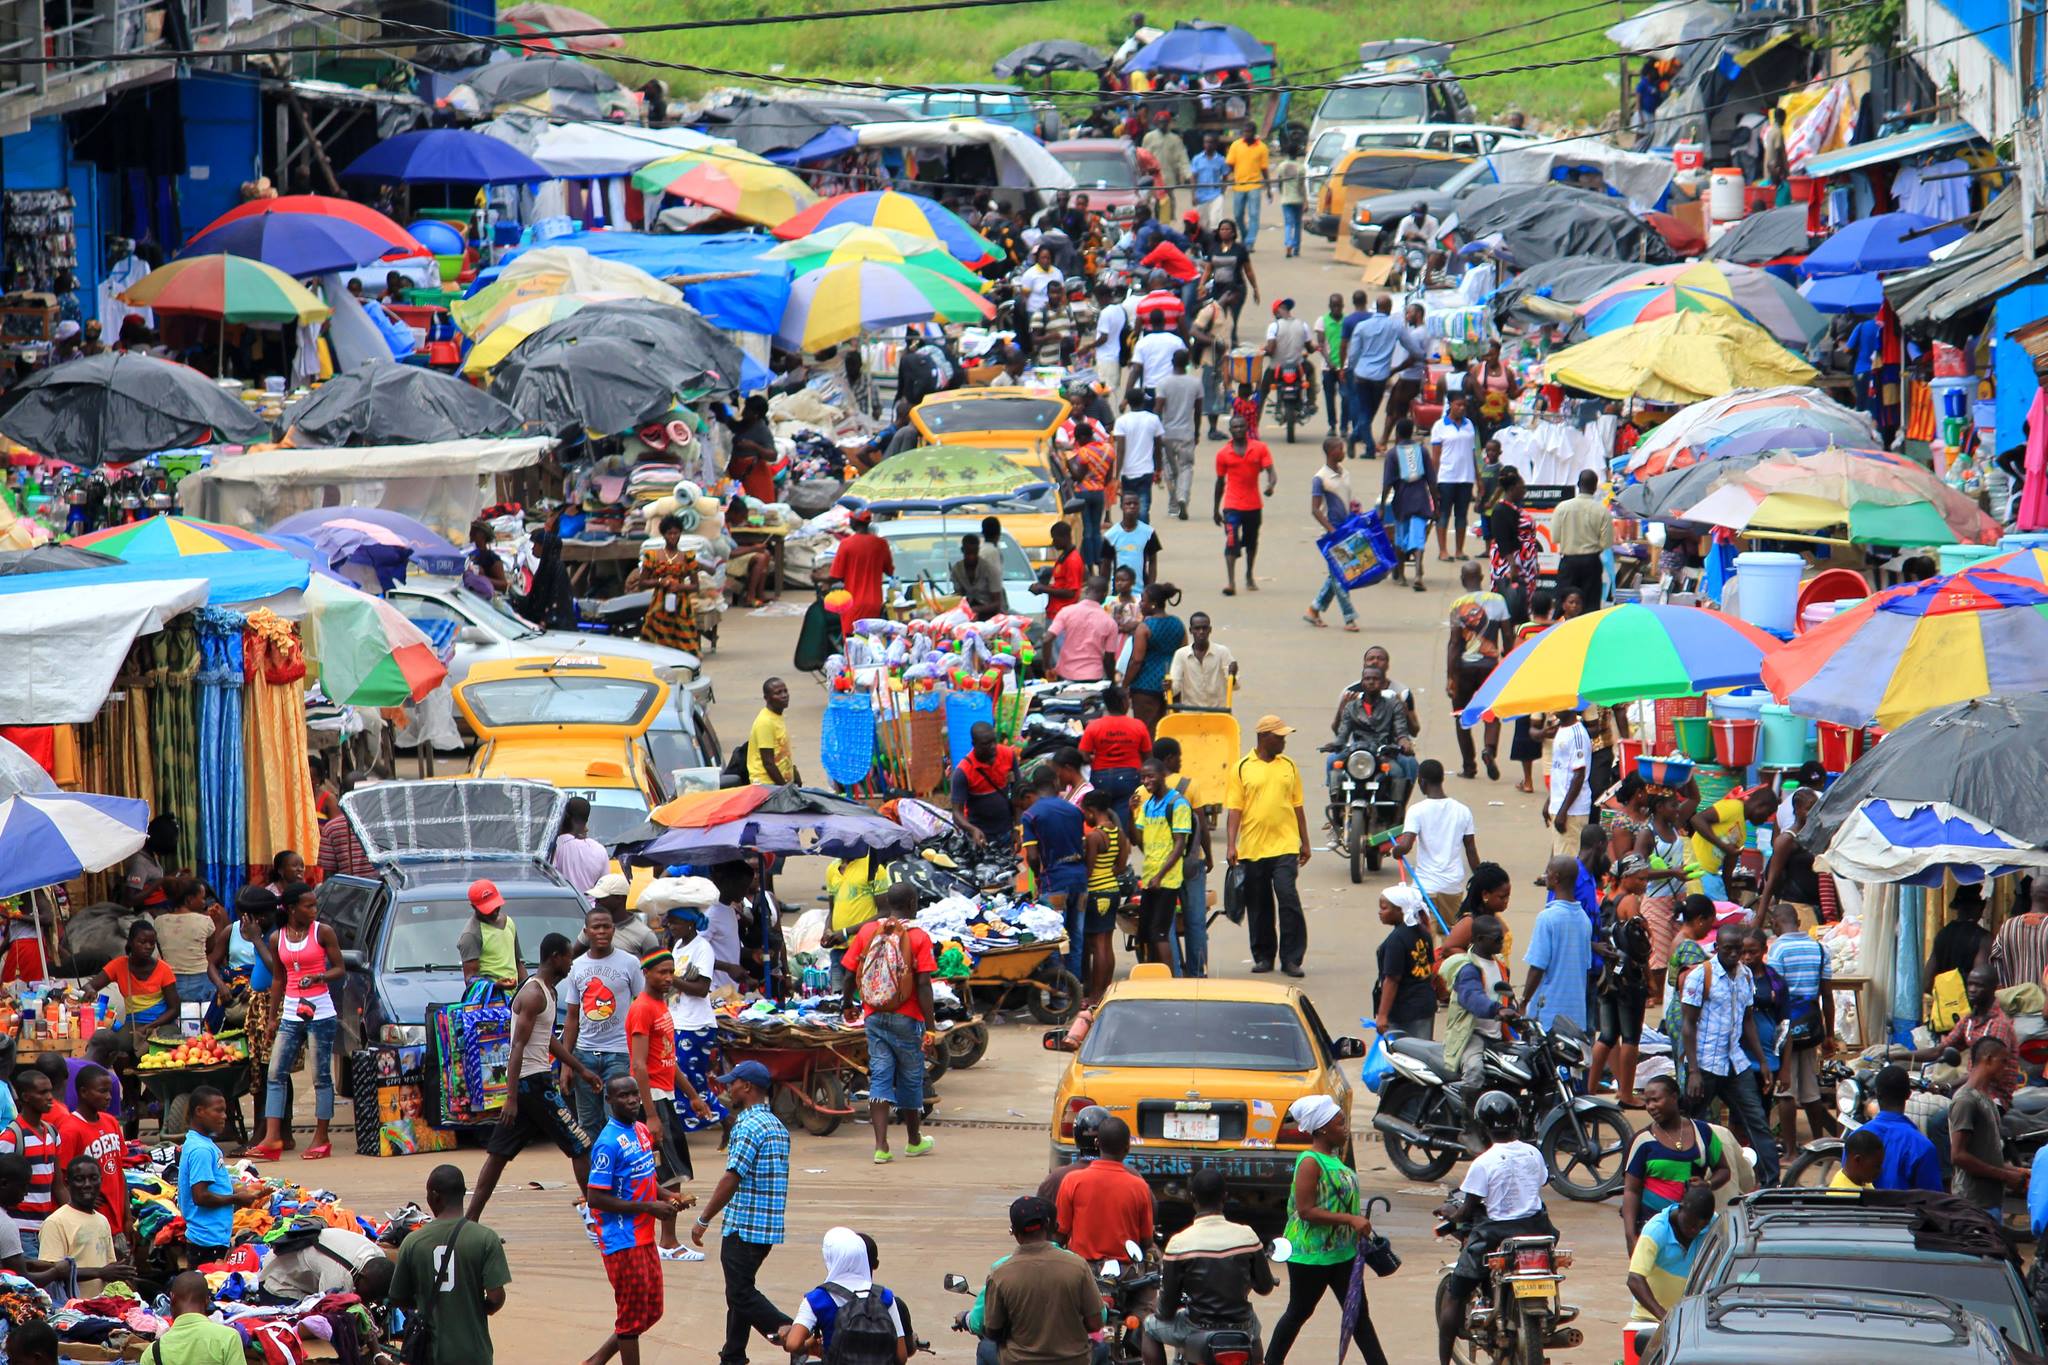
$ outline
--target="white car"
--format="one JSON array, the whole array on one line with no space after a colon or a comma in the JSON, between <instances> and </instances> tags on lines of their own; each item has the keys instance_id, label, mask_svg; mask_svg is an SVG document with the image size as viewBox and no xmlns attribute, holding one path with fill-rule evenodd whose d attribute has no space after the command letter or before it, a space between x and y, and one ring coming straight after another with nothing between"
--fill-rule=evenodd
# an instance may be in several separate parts
<instances>
[{"instance_id":1,"label":"white car","mask_svg":"<svg viewBox=\"0 0 2048 1365\"><path fill-rule=\"evenodd\" d=\"M966 534L978 534L979 515L962 514L956 517L922 516L875 522L874 530L890 545L896 570L889 583L892 594L897 588L928 579L937 593L951 596L951 566L960 556L960 542ZM1006 533L998 550L1009 613L1024 617L1043 615L1046 597L1028 591L1038 579L1021 545ZM984 542L980 553L989 555L992 549Z\"/></svg>"},{"instance_id":2,"label":"white car","mask_svg":"<svg viewBox=\"0 0 2048 1365\"><path fill-rule=\"evenodd\" d=\"M1530 133L1500 125L1428 123L1398 124L1357 124L1329 128L1314 136L1305 163L1310 202L1314 202L1326 177L1348 152L1361 148L1410 148L1482 157L1499 147L1519 145L1536 139Z\"/></svg>"}]
</instances>

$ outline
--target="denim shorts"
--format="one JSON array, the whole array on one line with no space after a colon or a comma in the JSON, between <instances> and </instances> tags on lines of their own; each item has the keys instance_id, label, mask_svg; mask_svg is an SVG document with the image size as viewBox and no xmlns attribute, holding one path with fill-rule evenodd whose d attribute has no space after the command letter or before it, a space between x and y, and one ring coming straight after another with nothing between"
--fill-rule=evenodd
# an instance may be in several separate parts
<instances>
[{"instance_id":1,"label":"denim shorts","mask_svg":"<svg viewBox=\"0 0 2048 1365\"><path fill-rule=\"evenodd\" d=\"M867 1016L864 1027L868 1047L869 1099L905 1111L922 1109L924 1095L925 1061L922 1047L924 1027L919 1019L896 1013L880 1013Z\"/></svg>"}]
</instances>

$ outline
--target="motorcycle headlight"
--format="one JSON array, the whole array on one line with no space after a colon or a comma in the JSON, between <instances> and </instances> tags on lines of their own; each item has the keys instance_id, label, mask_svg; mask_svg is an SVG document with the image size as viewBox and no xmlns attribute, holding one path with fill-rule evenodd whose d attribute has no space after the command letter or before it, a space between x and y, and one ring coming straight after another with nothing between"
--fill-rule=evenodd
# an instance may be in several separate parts
<instances>
[{"instance_id":1,"label":"motorcycle headlight","mask_svg":"<svg viewBox=\"0 0 2048 1365\"><path fill-rule=\"evenodd\" d=\"M1377 759L1371 751L1364 749L1358 749L1349 754L1345 760L1345 770L1354 780L1363 781L1373 776L1377 768Z\"/></svg>"},{"instance_id":2,"label":"motorcycle headlight","mask_svg":"<svg viewBox=\"0 0 2048 1365\"><path fill-rule=\"evenodd\" d=\"M1570 1066L1579 1066L1585 1063L1585 1052L1576 1040L1565 1037L1553 1037L1553 1046L1559 1060Z\"/></svg>"},{"instance_id":3,"label":"motorcycle headlight","mask_svg":"<svg viewBox=\"0 0 2048 1365\"><path fill-rule=\"evenodd\" d=\"M1855 1113L1857 1105L1857 1087L1853 1080L1846 1079L1837 1083L1836 1092L1837 1113L1846 1116L1854 1116L1859 1123L1862 1117Z\"/></svg>"}]
</instances>

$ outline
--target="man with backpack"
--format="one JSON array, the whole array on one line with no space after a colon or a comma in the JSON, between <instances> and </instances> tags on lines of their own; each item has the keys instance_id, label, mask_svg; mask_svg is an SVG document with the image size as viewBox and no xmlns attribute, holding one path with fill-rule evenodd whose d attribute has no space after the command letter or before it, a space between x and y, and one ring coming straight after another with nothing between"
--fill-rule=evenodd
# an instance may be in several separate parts
<instances>
[{"instance_id":1,"label":"man with backpack","mask_svg":"<svg viewBox=\"0 0 2048 1365\"><path fill-rule=\"evenodd\" d=\"M875 1137L874 1164L891 1162L888 1133L891 1105L902 1112L907 1133L906 1157L930 1154L935 1144L921 1133L925 1062L922 1042L934 1016L931 981L937 965L931 940L927 932L906 922L917 906L916 888L901 882L884 891L877 901L879 915L856 932L841 960L861 999L870 1070L870 1119Z\"/></svg>"}]
</instances>

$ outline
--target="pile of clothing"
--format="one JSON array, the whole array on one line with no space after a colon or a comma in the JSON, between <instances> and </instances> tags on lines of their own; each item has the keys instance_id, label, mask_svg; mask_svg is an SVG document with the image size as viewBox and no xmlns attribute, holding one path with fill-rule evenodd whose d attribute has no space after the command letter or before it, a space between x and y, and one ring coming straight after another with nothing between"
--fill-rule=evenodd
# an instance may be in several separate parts
<instances>
[{"instance_id":1,"label":"pile of clothing","mask_svg":"<svg viewBox=\"0 0 2048 1365\"><path fill-rule=\"evenodd\" d=\"M960 952L969 963L989 951L1065 938L1066 927L1063 914L1037 901L1013 898L1000 892L984 892L974 900L962 895L950 896L920 910L915 923L929 934L942 961L940 975L947 975L944 960L950 951Z\"/></svg>"}]
</instances>

